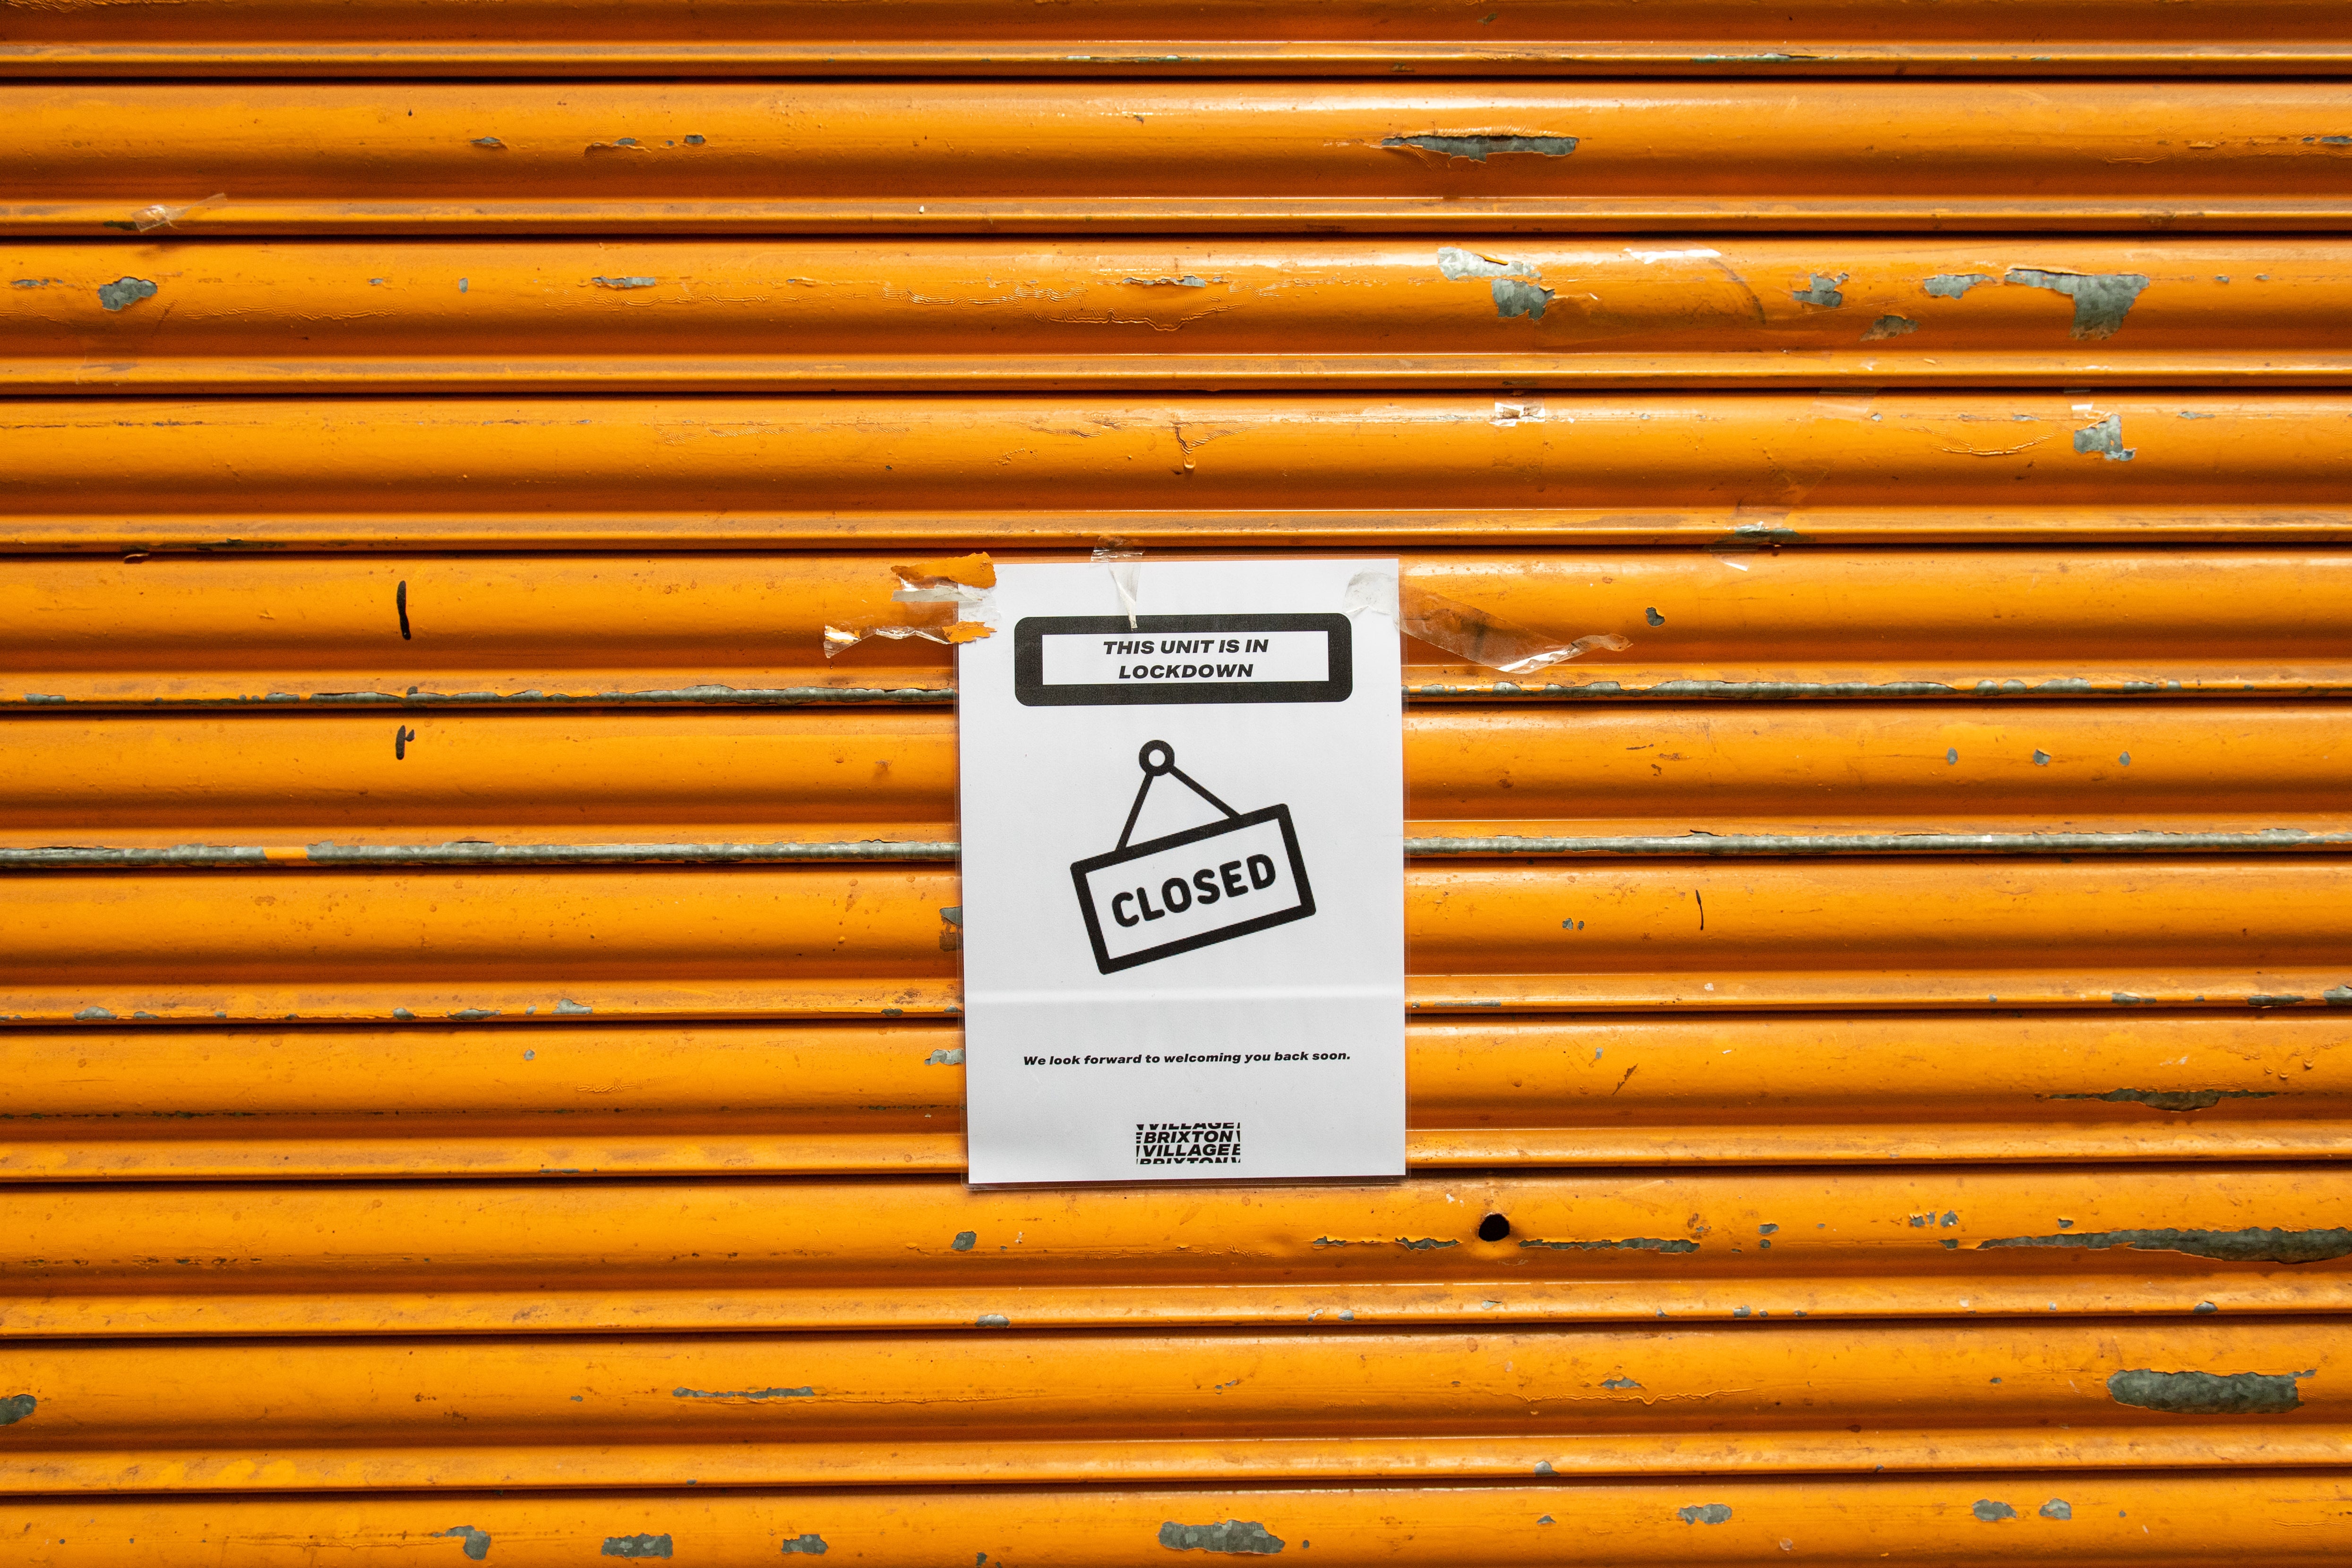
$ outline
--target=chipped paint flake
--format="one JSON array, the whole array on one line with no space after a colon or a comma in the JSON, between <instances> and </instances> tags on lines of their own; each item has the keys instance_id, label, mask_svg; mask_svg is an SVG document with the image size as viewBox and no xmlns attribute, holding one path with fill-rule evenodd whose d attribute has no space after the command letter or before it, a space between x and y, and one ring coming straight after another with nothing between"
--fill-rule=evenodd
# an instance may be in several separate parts
<instances>
[{"instance_id":1,"label":"chipped paint flake","mask_svg":"<svg viewBox=\"0 0 2352 1568\"><path fill-rule=\"evenodd\" d=\"M1992 1500L1979 1500L1973 1504L1971 1511L1977 1520L1986 1522L1997 1522L2014 1520L2018 1517L2016 1509L2005 1502Z\"/></svg>"},{"instance_id":2,"label":"chipped paint flake","mask_svg":"<svg viewBox=\"0 0 2352 1568\"><path fill-rule=\"evenodd\" d=\"M474 1561L486 1560L492 1540L491 1535L470 1525L455 1527L436 1532L440 1537L452 1537L461 1539L463 1556Z\"/></svg>"},{"instance_id":3,"label":"chipped paint flake","mask_svg":"<svg viewBox=\"0 0 2352 1568\"><path fill-rule=\"evenodd\" d=\"M1703 1524L1713 1525L1727 1522L1732 1517L1732 1511L1729 1506L1718 1503L1689 1505L1676 1510L1676 1518L1686 1524Z\"/></svg>"},{"instance_id":4,"label":"chipped paint flake","mask_svg":"<svg viewBox=\"0 0 2352 1568\"><path fill-rule=\"evenodd\" d=\"M2060 1101L2091 1101L2139 1103L2160 1111L2182 1113L2210 1109L2225 1099L2264 1099L2274 1097L2273 1092L2233 1090L2165 1091L2129 1089L2117 1089L2100 1093L2052 1093L2044 1098ZM2146 999L2125 993L2115 993L2115 1001L2138 1003Z\"/></svg>"},{"instance_id":5,"label":"chipped paint flake","mask_svg":"<svg viewBox=\"0 0 2352 1568\"><path fill-rule=\"evenodd\" d=\"M1505 259L1454 247L1440 247L1437 256L1438 267L1442 276L1449 280L1457 281L1468 278L1533 278L1540 276L1538 268L1529 262Z\"/></svg>"},{"instance_id":6,"label":"chipped paint flake","mask_svg":"<svg viewBox=\"0 0 2352 1568\"><path fill-rule=\"evenodd\" d=\"M1236 1554L1273 1554L1282 1551L1286 1542L1270 1533L1260 1522L1228 1520L1220 1523L1188 1525L1171 1521L1163 1522L1157 1534L1160 1545L1172 1551L1196 1551Z\"/></svg>"},{"instance_id":7,"label":"chipped paint flake","mask_svg":"<svg viewBox=\"0 0 2352 1568\"><path fill-rule=\"evenodd\" d=\"M2114 336L2140 293L2151 285L2149 277L2134 273L2086 274L2011 267L2001 278L2005 285L2048 289L2069 297L2074 301L2070 336L2075 340L2098 340Z\"/></svg>"},{"instance_id":8,"label":"chipped paint flake","mask_svg":"<svg viewBox=\"0 0 2352 1568\"><path fill-rule=\"evenodd\" d=\"M1875 341L1910 334L1917 330L1917 321L1899 315L1889 314L1879 317L1863 334L1863 341Z\"/></svg>"},{"instance_id":9,"label":"chipped paint flake","mask_svg":"<svg viewBox=\"0 0 2352 1568\"><path fill-rule=\"evenodd\" d=\"M2136 455L2136 448L2123 447L2120 413L2114 413L2092 425L2073 433L2073 444L2076 453L2087 455L2096 453L2109 461L2131 461Z\"/></svg>"},{"instance_id":10,"label":"chipped paint flake","mask_svg":"<svg viewBox=\"0 0 2352 1568\"><path fill-rule=\"evenodd\" d=\"M797 1387L772 1386L764 1388L726 1391L707 1391L680 1386L673 1389L673 1396L681 1399L709 1400L724 1402L762 1402L775 1399L814 1397L813 1385L803 1385Z\"/></svg>"},{"instance_id":11,"label":"chipped paint flake","mask_svg":"<svg viewBox=\"0 0 2352 1568\"><path fill-rule=\"evenodd\" d=\"M1555 297L1552 290L1524 280L1497 278L1490 286L1490 292L1497 309L1498 317L1506 319L1522 317L1539 321Z\"/></svg>"},{"instance_id":12,"label":"chipped paint flake","mask_svg":"<svg viewBox=\"0 0 2352 1568\"><path fill-rule=\"evenodd\" d=\"M101 307L109 312L119 312L136 303L154 297L158 292L158 285L149 280L124 276L112 283L100 285L96 291Z\"/></svg>"},{"instance_id":13,"label":"chipped paint flake","mask_svg":"<svg viewBox=\"0 0 2352 1568\"><path fill-rule=\"evenodd\" d=\"M616 290L632 290L656 287L660 281L657 277L640 276L611 277L597 276L591 278L592 283L599 287Z\"/></svg>"},{"instance_id":14,"label":"chipped paint flake","mask_svg":"<svg viewBox=\"0 0 2352 1568\"><path fill-rule=\"evenodd\" d=\"M1568 156L1575 152L1580 139L1571 137L1472 132L1463 133L1431 132L1406 136L1387 136L1378 144L1384 149L1412 149L1482 163L1493 155L1527 154L1555 158Z\"/></svg>"},{"instance_id":15,"label":"chipped paint flake","mask_svg":"<svg viewBox=\"0 0 2352 1568\"><path fill-rule=\"evenodd\" d=\"M2001 1238L1978 1242L1977 1249L2051 1247L2101 1250L2116 1249L2171 1251L2225 1261L2294 1264L2329 1260L2352 1254L2352 1228L2289 1229L2250 1228L2231 1231L2201 1229L2154 1228Z\"/></svg>"},{"instance_id":16,"label":"chipped paint flake","mask_svg":"<svg viewBox=\"0 0 2352 1568\"><path fill-rule=\"evenodd\" d=\"M2219 1375L2200 1371L2162 1372L2145 1368L2119 1371L2109 1377L2106 1386L2110 1396L2122 1405L2177 1415L2279 1415L2302 1406L2297 1381L2315 1375L2316 1368L2293 1374L2239 1373Z\"/></svg>"},{"instance_id":17,"label":"chipped paint flake","mask_svg":"<svg viewBox=\"0 0 2352 1568\"><path fill-rule=\"evenodd\" d=\"M1521 1248L1559 1250L1637 1250L1664 1253L1686 1253L1697 1251L1698 1248L1696 1241L1675 1239L1633 1238L1614 1240L1561 1240L1526 1239L1519 1242Z\"/></svg>"},{"instance_id":18,"label":"chipped paint flake","mask_svg":"<svg viewBox=\"0 0 2352 1568\"><path fill-rule=\"evenodd\" d=\"M828 1550L828 1545L819 1534L812 1532L784 1539L781 1547L782 1554L824 1554Z\"/></svg>"},{"instance_id":19,"label":"chipped paint flake","mask_svg":"<svg viewBox=\"0 0 2352 1568\"><path fill-rule=\"evenodd\" d=\"M1960 298L1971 288L1992 282L1992 276L1985 273L1936 274L1925 279L1922 286L1925 292L1933 297L1950 298Z\"/></svg>"},{"instance_id":20,"label":"chipped paint flake","mask_svg":"<svg viewBox=\"0 0 2352 1568\"><path fill-rule=\"evenodd\" d=\"M1844 303L1840 286L1848 280L1850 274L1841 273L1833 276L1818 274L1810 275L1809 286L1790 289L1791 298L1801 303L1825 308L1841 308Z\"/></svg>"}]
</instances>

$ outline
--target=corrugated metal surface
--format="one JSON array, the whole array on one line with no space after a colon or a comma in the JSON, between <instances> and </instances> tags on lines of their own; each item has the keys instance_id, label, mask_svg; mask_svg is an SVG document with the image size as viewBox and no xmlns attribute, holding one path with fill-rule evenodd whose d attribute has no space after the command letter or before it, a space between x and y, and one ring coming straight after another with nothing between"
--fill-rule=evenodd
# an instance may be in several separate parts
<instances>
[{"instance_id":1,"label":"corrugated metal surface","mask_svg":"<svg viewBox=\"0 0 2352 1568\"><path fill-rule=\"evenodd\" d=\"M2341 7L2267 4L1345 5L347 4L0 2L11 159L0 226L0 1536L26 1564L846 1561L886 1568L1093 1568L1276 1554L1339 1563L2334 1564L2352 1556L2343 1314L2352 1308L2352 819L2347 816L2352 41ZM1145 551L1395 550L1412 601L1451 606L1406 644L1411 1177L1394 1186L973 1193L961 1183L961 894L949 650L877 637L826 656L827 629L915 624L895 570L950 553L1065 559L1108 544ZM1490 639L1579 652L1515 674L1469 660Z\"/></svg>"},{"instance_id":2,"label":"corrugated metal surface","mask_svg":"<svg viewBox=\"0 0 2352 1568\"><path fill-rule=\"evenodd\" d=\"M1678 75L1820 73L2330 72L2352 60L2352 30L2326 0L1949 0L1927 8L1879 0L1814 0L1765 9L1713 0L1376 0L1271 6L1234 0L1062 0L1052 6L957 5L940 0L344 0L330 8L271 0L7 0L0 69L16 75L403 75L857 74L1297 75L1665 73Z\"/></svg>"},{"instance_id":3,"label":"corrugated metal surface","mask_svg":"<svg viewBox=\"0 0 2352 1568\"><path fill-rule=\"evenodd\" d=\"M2336 384L2352 361L2352 249L2336 238L1895 241L1873 237L1587 240L1466 234L1439 238L1112 241L1078 249L1007 241L571 242L191 243L158 232L139 242L15 244L0 252L0 386L8 392L520 390L953 389L972 385L1065 388L1511 387L1627 385Z\"/></svg>"},{"instance_id":4,"label":"corrugated metal surface","mask_svg":"<svg viewBox=\"0 0 2352 1568\"><path fill-rule=\"evenodd\" d=\"M2352 218L2352 91L2336 80L2002 83L1883 79L1843 82L1691 81L1672 85L1065 82L718 84L0 85L0 110L16 148L0 223L17 235L92 235L169 225L184 235L412 233L1288 231L1305 227L1433 232L1654 229L2339 230Z\"/></svg>"}]
</instances>

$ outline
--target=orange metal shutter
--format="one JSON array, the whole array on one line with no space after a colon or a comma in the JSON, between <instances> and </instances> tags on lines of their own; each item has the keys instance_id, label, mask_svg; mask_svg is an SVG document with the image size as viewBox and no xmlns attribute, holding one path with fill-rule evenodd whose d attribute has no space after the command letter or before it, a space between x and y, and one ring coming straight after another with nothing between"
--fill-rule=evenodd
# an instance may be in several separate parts
<instances>
[{"instance_id":1,"label":"orange metal shutter","mask_svg":"<svg viewBox=\"0 0 2352 1568\"><path fill-rule=\"evenodd\" d=\"M0 1536L26 1565L841 1561L880 1568L1099 1568L1277 1555L1328 1564L2335 1564L2352 1557L2352 28L2342 5L2229 0L1374 3L820 4L817 0L0 0ZM856 635L921 623L898 577L941 556L1077 559L1105 545L1145 551L1394 551L1428 617L1406 648L1411 1163L1402 1185L971 1192L962 1182L953 662L940 643ZM1494 647L1578 650L1515 674Z\"/></svg>"}]
</instances>

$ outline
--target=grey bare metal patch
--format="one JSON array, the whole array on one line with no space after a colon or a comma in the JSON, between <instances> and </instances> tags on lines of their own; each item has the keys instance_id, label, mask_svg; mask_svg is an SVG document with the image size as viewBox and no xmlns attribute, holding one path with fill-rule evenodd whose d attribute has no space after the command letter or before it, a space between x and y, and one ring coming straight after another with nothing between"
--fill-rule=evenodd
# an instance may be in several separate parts
<instances>
[{"instance_id":1,"label":"grey bare metal patch","mask_svg":"<svg viewBox=\"0 0 2352 1568\"><path fill-rule=\"evenodd\" d=\"M763 1388L729 1391L707 1391L682 1387L673 1388L673 1397L684 1399L712 1400L727 1402L757 1402L785 1398L814 1397L813 1386L804 1385L798 1387L772 1386Z\"/></svg>"},{"instance_id":2,"label":"grey bare metal patch","mask_svg":"<svg viewBox=\"0 0 2352 1568\"><path fill-rule=\"evenodd\" d=\"M1560 1240L1526 1239L1518 1243L1522 1248L1559 1250L1637 1250L1664 1253L1689 1253L1698 1250L1696 1241L1675 1239L1633 1238L1615 1240Z\"/></svg>"},{"instance_id":3,"label":"grey bare metal patch","mask_svg":"<svg viewBox=\"0 0 2352 1568\"><path fill-rule=\"evenodd\" d=\"M2245 1373L2217 1375L2198 1371L2162 1372L2145 1368L2116 1372L2107 1381L2108 1393L2120 1404L2170 1414L2191 1415L2277 1415L2301 1407L2297 1380L2315 1375L2316 1368L2293 1374Z\"/></svg>"},{"instance_id":4,"label":"grey bare metal patch","mask_svg":"<svg viewBox=\"0 0 2352 1568\"><path fill-rule=\"evenodd\" d=\"M1160 1546L1174 1551L1197 1551L1238 1554L1270 1554L1281 1552L1287 1542L1271 1534L1260 1522L1229 1520L1217 1524L1188 1525L1168 1521L1160 1527L1158 1537Z\"/></svg>"},{"instance_id":5,"label":"grey bare metal patch","mask_svg":"<svg viewBox=\"0 0 2352 1568\"><path fill-rule=\"evenodd\" d=\"M1507 260L1447 246L1438 250L1438 265L1441 275L1449 280L1458 281L1468 278L1533 278L1539 276L1539 270L1531 263L1517 260Z\"/></svg>"},{"instance_id":6,"label":"grey bare metal patch","mask_svg":"<svg viewBox=\"0 0 2352 1568\"><path fill-rule=\"evenodd\" d=\"M1983 273L1934 275L1925 279L1922 286L1925 292L1933 297L1951 298L1962 298L1970 288L1994 281L1991 275Z\"/></svg>"},{"instance_id":7,"label":"grey bare metal patch","mask_svg":"<svg viewBox=\"0 0 2352 1568\"><path fill-rule=\"evenodd\" d=\"M603 1543L601 1554L607 1557L646 1559L670 1559L673 1555L673 1540L669 1533L644 1534L606 1538Z\"/></svg>"},{"instance_id":8,"label":"grey bare metal patch","mask_svg":"<svg viewBox=\"0 0 2352 1568\"><path fill-rule=\"evenodd\" d=\"M2352 1254L2352 1228L2294 1229L2248 1228L2231 1231L2168 1228L2136 1229L1993 1239L1977 1243L1978 1249L2048 1247L2100 1250L2120 1249L2174 1251L2223 1261L2294 1264L2329 1260Z\"/></svg>"},{"instance_id":9,"label":"grey bare metal patch","mask_svg":"<svg viewBox=\"0 0 2352 1568\"><path fill-rule=\"evenodd\" d=\"M1686 1524L1719 1524L1728 1521L1732 1516L1732 1510L1727 1505L1717 1503L1689 1505L1676 1510L1676 1517Z\"/></svg>"},{"instance_id":10,"label":"grey bare metal patch","mask_svg":"<svg viewBox=\"0 0 2352 1568\"><path fill-rule=\"evenodd\" d=\"M1391 135L1378 144L1384 149L1412 149L1482 163L1493 155L1527 154L1558 158L1573 154L1580 140L1574 137L1469 132L1460 133L1432 132L1403 136Z\"/></svg>"},{"instance_id":11,"label":"grey bare metal patch","mask_svg":"<svg viewBox=\"0 0 2352 1568\"><path fill-rule=\"evenodd\" d=\"M1524 318L1539 321L1554 298L1554 292L1537 284L1519 279L1497 278L1490 284L1490 292L1501 319Z\"/></svg>"},{"instance_id":12,"label":"grey bare metal patch","mask_svg":"<svg viewBox=\"0 0 2352 1568\"><path fill-rule=\"evenodd\" d=\"M0 1427L10 1426L21 1421L33 1414L37 1405L37 1397L29 1393L21 1393L0 1398Z\"/></svg>"},{"instance_id":13,"label":"grey bare metal patch","mask_svg":"<svg viewBox=\"0 0 2352 1568\"><path fill-rule=\"evenodd\" d=\"M114 282L100 286L97 294L102 308L110 312L120 312L130 306L155 296L159 287L152 281L125 277Z\"/></svg>"},{"instance_id":14,"label":"grey bare metal patch","mask_svg":"<svg viewBox=\"0 0 2352 1568\"><path fill-rule=\"evenodd\" d=\"M486 1559L492 1542L491 1535L472 1526L458 1526L437 1532L438 1536L461 1538L463 1556L475 1561L482 1561Z\"/></svg>"},{"instance_id":15,"label":"grey bare metal patch","mask_svg":"<svg viewBox=\"0 0 2352 1568\"><path fill-rule=\"evenodd\" d=\"M656 287L659 281L658 277L639 276L615 277L592 277L592 283L598 287L618 290L631 290Z\"/></svg>"},{"instance_id":16,"label":"grey bare metal patch","mask_svg":"<svg viewBox=\"0 0 2352 1568\"><path fill-rule=\"evenodd\" d=\"M2123 446L2120 413L2109 415L2094 424L2073 433L2073 445L2077 454L2098 454L2109 461L2131 461L2136 455L2136 449Z\"/></svg>"},{"instance_id":17,"label":"grey bare metal patch","mask_svg":"<svg viewBox=\"0 0 2352 1568\"><path fill-rule=\"evenodd\" d=\"M1824 308L1841 308L1844 303L1840 286L1848 280L1850 274L1841 273L1833 276L1819 274L1810 274L1809 286L1791 289L1791 298L1799 302Z\"/></svg>"},{"instance_id":18,"label":"grey bare metal patch","mask_svg":"<svg viewBox=\"0 0 2352 1568\"><path fill-rule=\"evenodd\" d=\"M962 1065L965 1061L965 1051L963 1047L935 1049L925 1059L925 1065Z\"/></svg>"},{"instance_id":19,"label":"grey bare metal patch","mask_svg":"<svg viewBox=\"0 0 2352 1568\"><path fill-rule=\"evenodd\" d=\"M1910 319L1897 315L1889 314L1879 317L1863 334L1863 341L1876 341L1910 334L1917 330L1917 323Z\"/></svg>"},{"instance_id":20,"label":"grey bare metal patch","mask_svg":"<svg viewBox=\"0 0 2352 1568\"><path fill-rule=\"evenodd\" d=\"M2119 329L2134 302L2151 282L2147 276L2131 273L2087 274L2011 267L2002 277L2003 284L2048 289L2072 298L2074 306L2069 335L2075 340L2095 340L2109 338Z\"/></svg>"},{"instance_id":21,"label":"grey bare metal patch","mask_svg":"<svg viewBox=\"0 0 2352 1568\"><path fill-rule=\"evenodd\" d=\"M1986 1522L1996 1522L2017 1519L2017 1511L2012 1506L2005 1502L1992 1500L1979 1500L1972 1506L1971 1511L1977 1520Z\"/></svg>"},{"instance_id":22,"label":"grey bare metal patch","mask_svg":"<svg viewBox=\"0 0 2352 1568\"><path fill-rule=\"evenodd\" d=\"M2162 1091L2119 1089L2101 1093L2054 1093L2043 1097L2059 1101L2091 1101L2139 1103L2162 1111L2182 1113L2212 1108L2225 1099L2264 1099L2274 1097L2273 1092L2242 1091Z\"/></svg>"},{"instance_id":23,"label":"grey bare metal patch","mask_svg":"<svg viewBox=\"0 0 2352 1568\"><path fill-rule=\"evenodd\" d=\"M827 1544L820 1535L812 1532L784 1539L780 1551L784 1554L824 1554L828 1549Z\"/></svg>"}]
</instances>

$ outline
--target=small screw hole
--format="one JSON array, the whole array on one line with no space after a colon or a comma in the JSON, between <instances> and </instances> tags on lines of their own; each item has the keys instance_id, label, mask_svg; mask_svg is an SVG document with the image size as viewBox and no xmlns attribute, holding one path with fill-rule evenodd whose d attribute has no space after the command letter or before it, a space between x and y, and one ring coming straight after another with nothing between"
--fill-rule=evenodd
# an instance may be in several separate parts
<instances>
[{"instance_id":1,"label":"small screw hole","mask_svg":"<svg viewBox=\"0 0 2352 1568\"><path fill-rule=\"evenodd\" d=\"M1494 1242L1505 1239L1511 1234L1511 1226L1507 1218L1500 1214L1488 1214L1480 1222L1477 1233L1481 1240Z\"/></svg>"}]
</instances>

